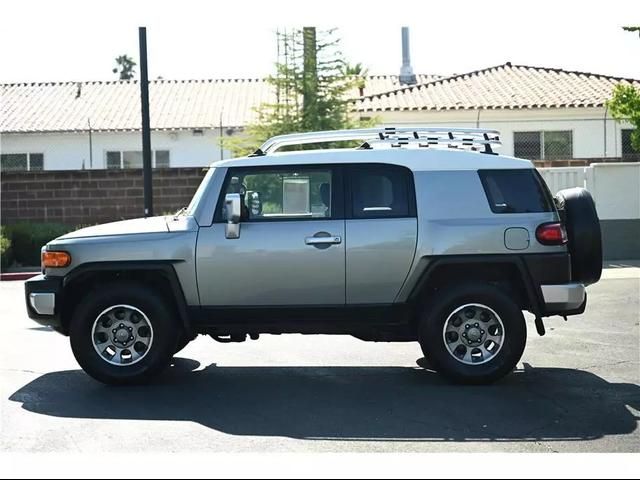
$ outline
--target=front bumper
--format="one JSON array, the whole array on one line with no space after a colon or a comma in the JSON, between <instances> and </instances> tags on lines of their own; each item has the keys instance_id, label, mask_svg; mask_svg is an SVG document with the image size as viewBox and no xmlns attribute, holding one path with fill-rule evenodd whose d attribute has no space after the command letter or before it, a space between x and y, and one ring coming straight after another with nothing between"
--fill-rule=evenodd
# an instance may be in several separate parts
<instances>
[{"instance_id":1,"label":"front bumper","mask_svg":"<svg viewBox=\"0 0 640 480\"><path fill-rule=\"evenodd\" d=\"M570 284L548 285L541 285L541 289L547 315L575 315L583 313L586 307L587 298L585 286L580 283L568 283Z\"/></svg>"},{"instance_id":2,"label":"front bumper","mask_svg":"<svg viewBox=\"0 0 640 480\"><path fill-rule=\"evenodd\" d=\"M62 332L62 325L60 308L62 295L62 277L48 277L44 275L40 275L30 279L25 282L25 297L27 312L29 317L41 325L53 327L57 331Z\"/></svg>"}]
</instances>

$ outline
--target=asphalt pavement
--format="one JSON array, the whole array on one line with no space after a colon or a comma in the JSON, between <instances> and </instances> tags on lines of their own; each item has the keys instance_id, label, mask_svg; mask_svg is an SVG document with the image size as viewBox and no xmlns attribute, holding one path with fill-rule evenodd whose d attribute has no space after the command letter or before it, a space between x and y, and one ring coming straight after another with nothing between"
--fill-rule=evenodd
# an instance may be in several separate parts
<instances>
[{"instance_id":1,"label":"asphalt pavement","mask_svg":"<svg viewBox=\"0 0 640 480\"><path fill-rule=\"evenodd\" d=\"M351 337L327 336L268 336L242 344L222 345L203 335L178 354L170 370L153 385L129 388L105 387L81 372L70 350L68 339L28 320L24 306L22 282L0 282L0 315L2 326L0 377L0 452L360 452L636 452L640 451L638 424L640 417L640 268L620 264L606 270L604 280L589 288L589 304L585 313L566 322L558 317L546 321L547 336L538 338L530 316L528 345L517 371L495 385L479 387L453 386L415 362L421 357L418 344L365 343Z\"/></svg>"}]
</instances>

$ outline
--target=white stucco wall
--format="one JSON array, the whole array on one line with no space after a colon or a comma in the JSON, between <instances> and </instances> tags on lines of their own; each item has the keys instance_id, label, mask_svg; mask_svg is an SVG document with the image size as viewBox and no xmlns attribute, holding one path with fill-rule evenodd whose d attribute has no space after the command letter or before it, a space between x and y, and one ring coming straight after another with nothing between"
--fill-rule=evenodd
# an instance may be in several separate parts
<instances>
[{"instance_id":1,"label":"white stucco wall","mask_svg":"<svg viewBox=\"0 0 640 480\"><path fill-rule=\"evenodd\" d=\"M500 130L503 144L500 153L513 156L513 133L517 131L568 130L573 131L573 158L621 157L621 128L631 128L628 124L621 125L609 118L605 122L605 108L600 108L559 109L458 111L443 111L375 112L360 115L379 118L384 126L411 124L445 125L463 127L479 127ZM89 133L79 133L13 134L0 134L0 152L5 153L44 153L44 169L57 170L90 168L105 168L106 152L113 150L141 150L141 136L139 132L125 133L92 133L92 163L89 152ZM172 132L151 132L152 150L170 150L170 163L172 167L205 166L222 158L216 129L203 131L205 135L197 136L190 130ZM224 151L223 158L231 158L231 152ZM605 142L605 123L606 127L606 147Z\"/></svg>"},{"instance_id":2,"label":"white stucco wall","mask_svg":"<svg viewBox=\"0 0 640 480\"><path fill-rule=\"evenodd\" d=\"M513 110L489 110L425 111L383 112L364 113L360 115L380 118L384 126L393 126L407 124L449 125L450 126L495 129L500 131L503 144L500 153L513 156L513 132L528 131L569 130L573 131L573 158L621 157L621 128L631 128L630 124L619 124L608 116L605 122L605 108L566 108L559 109ZM606 125L606 153L605 150L605 123Z\"/></svg>"},{"instance_id":3,"label":"white stucco wall","mask_svg":"<svg viewBox=\"0 0 640 480\"><path fill-rule=\"evenodd\" d=\"M595 199L599 218L603 220L615 220L640 219L640 163L620 162L613 162L609 163L594 163L587 167L541 168L539 170L553 194L563 189L575 187L587 188Z\"/></svg>"},{"instance_id":4,"label":"white stucco wall","mask_svg":"<svg viewBox=\"0 0 640 480\"><path fill-rule=\"evenodd\" d=\"M101 169L106 167L106 151L142 151L140 132L109 132L92 134L92 161L89 151L89 133L80 133L13 134L0 134L0 153L44 153L44 169L49 170L64 170L88 168ZM191 130L172 132L151 132L151 144L153 150L170 150L170 167L206 166L221 159L221 155L228 159L231 155L226 149L222 155L216 130L205 130L203 136L195 136Z\"/></svg>"}]
</instances>

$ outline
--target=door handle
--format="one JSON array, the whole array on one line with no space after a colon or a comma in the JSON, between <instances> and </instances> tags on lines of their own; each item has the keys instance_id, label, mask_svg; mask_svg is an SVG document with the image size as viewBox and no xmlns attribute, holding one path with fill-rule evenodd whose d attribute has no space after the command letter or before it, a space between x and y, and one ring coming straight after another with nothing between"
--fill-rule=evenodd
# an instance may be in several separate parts
<instances>
[{"instance_id":1,"label":"door handle","mask_svg":"<svg viewBox=\"0 0 640 480\"><path fill-rule=\"evenodd\" d=\"M339 244L342 242L342 238L340 236L336 236L318 237L312 236L314 237L305 237L305 245L322 245Z\"/></svg>"}]
</instances>

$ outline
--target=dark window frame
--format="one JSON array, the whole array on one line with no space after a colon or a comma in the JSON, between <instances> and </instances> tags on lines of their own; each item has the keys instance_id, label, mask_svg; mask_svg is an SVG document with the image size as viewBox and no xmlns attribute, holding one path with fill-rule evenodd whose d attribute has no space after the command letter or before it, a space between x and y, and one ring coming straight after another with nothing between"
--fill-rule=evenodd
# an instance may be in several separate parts
<instances>
[{"instance_id":1,"label":"dark window frame","mask_svg":"<svg viewBox=\"0 0 640 480\"><path fill-rule=\"evenodd\" d=\"M45 156L43 152L30 152L6 153L7 152L0 154L3 156L25 156L25 169L3 169L3 172L16 172L39 171L44 171L45 162L44 158ZM34 169L32 166L32 156L40 156L42 159L42 167Z\"/></svg>"},{"instance_id":2,"label":"dark window frame","mask_svg":"<svg viewBox=\"0 0 640 480\"><path fill-rule=\"evenodd\" d=\"M417 210L415 192L415 188L413 172L408 168L400 165L384 163L359 163L346 165L345 186L345 211L347 220L371 220L382 219L417 218ZM373 212L369 215L356 215L354 208L353 183L354 175L361 171L371 172L376 170L394 170L403 174L406 193L407 207L407 214L385 214Z\"/></svg>"},{"instance_id":3,"label":"dark window frame","mask_svg":"<svg viewBox=\"0 0 640 480\"><path fill-rule=\"evenodd\" d=\"M331 216L327 217L296 217L258 218L244 219L239 223L273 223L299 221L305 222L314 221L321 221L344 220L344 184L343 165L339 164L293 164L289 165L273 165L238 167L231 167L227 169L224 181L217 200L213 220L214 224L228 223L223 217L222 209L227 190L232 177L244 172L244 175L251 174L256 174L256 172L269 173L280 173L284 171L308 172L329 171L331 174L331 203L332 209Z\"/></svg>"},{"instance_id":4,"label":"dark window frame","mask_svg":"<svg viewBox=\"0 0 640 480\"><path fill-rule=\"evenodd\" d=\"M555 205L550 192L539 172L535 169L528 169L486 169L478 170L478 174L482 184L489 207L494 214L527 214L550 213L555 211ZM494 179L490 176L497 173L503 175L508 172L512 173L529 172L534 179L534 184L542 201L541 209L527 212L518 212L506 211L497 207L495 199L493 197L492 186L488 183Z\"/></svg>"},{"instance_id":5,"label":"dark window frame","mask_svg":"<svg viewBox=\"0 0 640 480\"><path fill-rule=\"evenodd\" d=\"M513 148L514 156L518 158L523 158L531 160L538 160L542 159L544 155L543 150L544 149L541 131L513 131ZM533 136L533 134L537 134L538 150L539 154L539 158L531 158L527 155L522 154L516 151L517 147L517 143L522 143L515 140L518 135L528 135Z\"/></svg>"},{"instance_id":6,"label":"dark window frame","mask_svg":"<svg viewBox=\"0 0 640 480\"><path fill-rule=\"evenodd\" d=\"M622 160L639 161L640 159L640 151L634 151L631 141L631 133L636 129L632 128L622 128L620 132L621 147L620 151ZM625 135L629 135L628 142L625 142ZM625 146L627 146L631 151L625 152Z\"/></svg>"},{"instance_id":7,"label":"dark window frame","mask_svg":"<svg viewBox=\"0 0 640 480\"><path fill-rule=\"evenodd\" d=\"M153 157L154 161L154 168L171 168L171 154L169 149L159 149L154 151ZM158 166L158 161L157 154L160 152L166 152L167 156L167 164L162 166Z\"/></svg>"},{"instance_id":8,"label":"dark window frame","mask_svg":"<svg viewBox=\"0 0 640 480\"><path fill-rule=\"evenodd\" d=\"M29 153L28 156L28 170L31 171L44 171L44 153ZM33 164L34 160L34 156L40 157L41 161L41 166L37 167L39 168L34 168Z\"/></svg>"},{"instance_id":9,"label":"dark window frame","mask_svg":"<svg viewBox=\"0 0 640 480\"><path fill-rule=\"evenodd\" d=\"M142 150L132 150L112 149L104 150L104 169L109 170L140 170L144 166L124 167L124 153L139 153L143 155ZM171 168L171 150L169 149L160 148L152 150L152 168ZM158 151L167 152L169 163L167 167L157 167L157 161L156 154ZM116 167L109 167L108 158L109 154L119 154L119 165Z\"/></svg>"}]
</instances>

